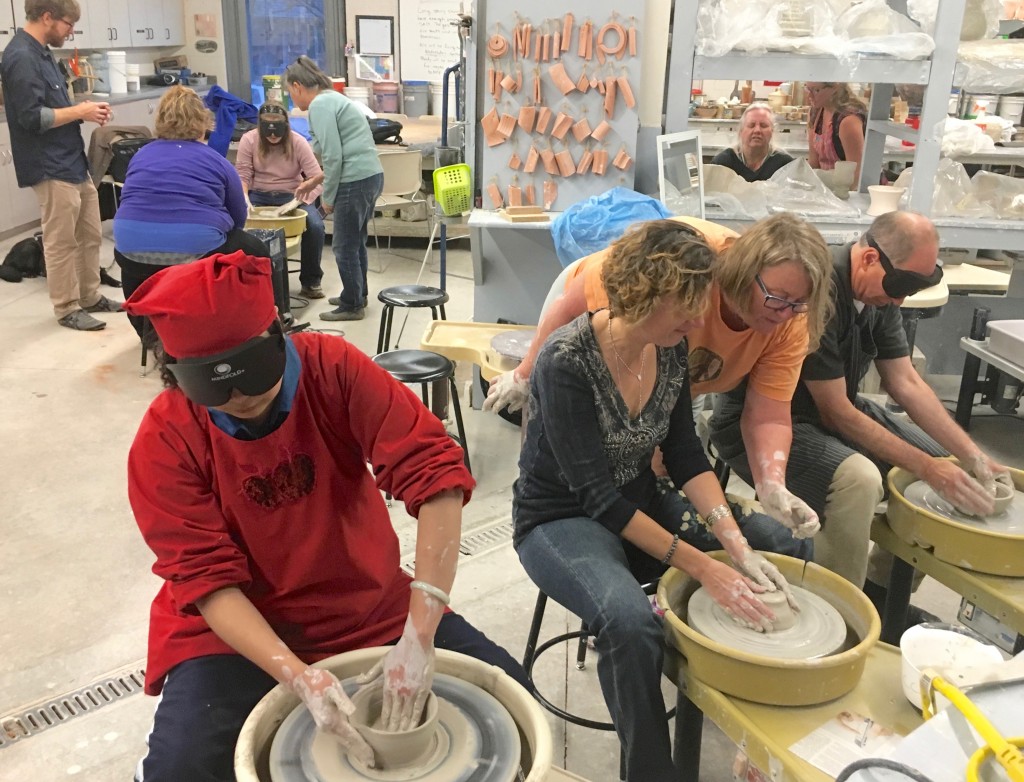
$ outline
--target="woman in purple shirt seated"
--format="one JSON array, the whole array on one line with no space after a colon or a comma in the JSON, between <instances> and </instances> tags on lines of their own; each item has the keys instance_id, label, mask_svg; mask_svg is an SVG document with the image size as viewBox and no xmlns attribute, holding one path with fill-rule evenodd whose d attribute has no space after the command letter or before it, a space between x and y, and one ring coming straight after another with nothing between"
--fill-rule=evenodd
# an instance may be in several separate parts
<instances>
[{"instance_id":1,"label":"woman in purple shirt seated","mask_svg":"<svg viewBox=\"0 0 1024 782\"><path fill-rule=\"evenodd\" d=\"M237 172L225 158L204 143L205 134L213 127L213 117L195 91L180 85L167 90L159 104L155 120L155 139L140 149L130 161L114 222L115 258L121 268L125 297L129 296L146 279L166 267L189 262L216 253L228 254L242 249L249 255L269 257L269 251L263 242L243 230L247 214L246 198ZM134 328L142 336L142 318L131 317Z\"/></svg>"},{"instance_id":2,"label":"woman in purple shirt seated","mask_svg":"<svg viewBox=\"0 0 1024 782\"><path fill-rule=\"evenodd\" d=\"M322 170L307 139L291 129L285 107L277 103L267 102L259 108L259 127L244 134L239 143L235 166L241 179L243 190L251 206L282 206L295 198L295 191L305 180L321 175ZM297 207L306 213L306 222L301 241L299 282L301 286L300 295L312 299L323 298L321 258L325 240L325 226L317 204L323 188L317 187L301 199L304 203Z\"/></svg>"}]
</instances>

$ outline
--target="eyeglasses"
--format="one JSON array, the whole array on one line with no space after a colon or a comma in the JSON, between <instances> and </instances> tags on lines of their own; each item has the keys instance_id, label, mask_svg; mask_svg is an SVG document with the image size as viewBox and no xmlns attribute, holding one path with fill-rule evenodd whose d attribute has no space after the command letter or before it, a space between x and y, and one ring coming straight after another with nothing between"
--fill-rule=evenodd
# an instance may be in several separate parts
<instances>
[{"instance_id":1,"label":"eyeglasses","mask_svg":"<svg viewBox=\"0 0 1024 782\"><path fill-rule=\"evenodd\" d=\"M887 296L893 299L903 299L935 285L942 280L943 272L941 262L937 261L934 271L929 275L925 275L909 270L895 267L870 233L865 235L866 244L877 252L884 274L882 281L882 287Z\"/></svg>"},{"instance_id":2,"label":"eyeglasses","mask_svg":"<svg viewBox=\"0 0 1024 782\"><path fill-rule=\"evenodd\" d=\"M61 22L70 30L74 29L75 22L68 20L64 18L59 17L55 20Z\"/></svg>"},{"instance_id":3,"label":"eyeglasses","mask_svg":"<svg viewBox=\"0 0 1024 782\"><path fill-rule=\"evenodd\" d=\"M809 312L809 302L795 302L770 294L758 273L754 278L764 295L764 305L766 309L777 311L783 311L790 308L797 314Z\"/></svg>"}]
</instances>

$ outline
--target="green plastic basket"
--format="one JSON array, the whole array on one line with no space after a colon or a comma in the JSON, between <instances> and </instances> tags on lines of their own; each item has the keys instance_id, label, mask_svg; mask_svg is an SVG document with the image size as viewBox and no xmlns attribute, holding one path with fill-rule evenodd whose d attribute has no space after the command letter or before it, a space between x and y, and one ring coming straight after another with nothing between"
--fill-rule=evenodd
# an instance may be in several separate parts
<instances>
[{"instance_id":1,"label":"green plastic basket","mask_svg":"<svg viewBox=\"0 0 1024 782\"><path fill-rule=\"evenodd\" d=\"M472 206L472 178L469 166L464 163L436 168L433 173L433 181L435 198L445 215L458 215L470 210Z\"/></svg>"}]
</instances>

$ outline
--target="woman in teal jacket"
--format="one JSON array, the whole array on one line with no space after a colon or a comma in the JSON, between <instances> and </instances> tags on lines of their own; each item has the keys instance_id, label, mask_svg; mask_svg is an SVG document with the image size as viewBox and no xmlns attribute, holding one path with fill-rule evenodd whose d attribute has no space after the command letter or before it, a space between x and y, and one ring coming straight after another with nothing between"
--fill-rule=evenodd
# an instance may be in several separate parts
<instances>
[{"instance_id":1,"label":"woman in teal jacket","mask_svg":"<svg viewBox=\"0 0 1024 782\"><path fill-rule=\"evenodd\" d=\"M284 79L293 102L299 109L307 111L315 151L321 156L323 173L304 181L295 194L301 198L323 183L323 203L326 212L334 214L332 244L342 283L341 296L329 300L337 309L320 314L320 318L329 321L363 319L367 303L367 228L383 186L383 174L372 135L364 114L347 98L333 89L331 79L308 57L300 56L285 72Z\"/></svg>"}]
</instances>

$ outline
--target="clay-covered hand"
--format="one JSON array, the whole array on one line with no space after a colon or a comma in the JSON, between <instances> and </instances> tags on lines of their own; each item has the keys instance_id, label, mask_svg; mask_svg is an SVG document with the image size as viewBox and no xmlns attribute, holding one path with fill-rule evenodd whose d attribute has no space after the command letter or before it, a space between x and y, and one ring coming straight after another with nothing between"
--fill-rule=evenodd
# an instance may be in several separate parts
<instances>
[{"instance_id":1,"label":"clay-covered hand","mask_svg":"<svg viewBox=\"0 0 1024 782\"><path fill-rule=\"evenodd\" d=\"M981 483L951 461L939 458L931 458L927 468L921 476L942 498L963 512L980 516L990 515L994 510L994 487L990 494Z\"/></svg>"},{"instance_id":2,"label":"clay-covered hand","mask_svg":"<svg viewBox=\"0 0 1024 782\"><path fill-rule=\"evenodd\" d=\"M372 749L349 722L349 716L354 712L354 706L338 679L328 670L308 666L300 673L288 682L290 689L298 695L306 706L318 728L333 735L349 754L368 767L374 767L374 754Z\"/></svg>"},{"instance_id":3,"label":"clay-covered hand","mask_svg":"<svg viewBox=\"0 0 1024 782\"><path fill-rule=\"evenodd\" d=\"M492 379L487 396L482 406L485 411L492 411L496 413L506 407L510 413L520 410L526 402L529 396L529 385L527 381L519 378L513 370L502 374Z\"/></svg>"},{"instance_id":4,"label":"clay-covered hand","mask_svg":"<svg viewBox=\"0 0 1024 782\"><path fill-rule=\"evenodd\" d=\"M251 214L255 213L255 208L251 202L248 196L246 196L245 199L247 214Z\"/></svg>"},{"instance_id":5,"label":"clay-covered hand","mask_svg":"<svg viewBox=\"0 0 1024 782\"><path fill-rule=\"evenodd\" d=\"M736 622L751 629L761 632L772 630L771 612L756 596L755 591L763 591L763 588L753 583L725 563L709 558L709 563L706 570L699 580L715 602Z\"/></svg>"},{"instance_id":6,"label":"clay-covered hand","mask_svg":"<svg viewBox=\"0 0 1024 782\"><path fill-rule=\"evenodd\" d=\"M731 557L735 565L741 572L767 591L778 589L784 593L791 608L795 611L800 610L787 581L777 567L760 553L744 545L744 549Z\"/></svg>"},{"instance_id":7,"label":"clay-covered hand","mask_svg":"<svg viewBox=\"0 0 1024 782\"><path fill-rule=\"evenodd\" d=\"M970 474L974 476L986 491L995 498L997 484L1002 484L1012 489L1014 488L1012 478L1007 467L996 463L983 454L979 453L965 461L965 465Z\"/></svg>"},{"instance_id":8,"label":"clay-covered hand","mask_svg":"<svg viewBox=\"0 0 1024 782\"><path fill-rule=\"evenodd\" d=\"M781 482L769 480L756 487L757 495L766 514L772 517L790 529L794 538L800 539L813 537L820 529L820 523L817 514L802 500L794 495Z\"/></svg>"},{"instance_id":9,"label":"clay-covered hand","mask_svg":"<svg viewBox=\"0 0 1024 782\"><path fill-rule=\"evenodd\" d=\"M311 178L303 181L296 189L294 192L294 196L300 200L304 200L306 196L313 192L317 186L317 184L315 180Z\"/></svg>"},{"instance_id":10,"label":"clay-covered hand","mask_svg":"<svg viewBox=\"0 0 1024 782\"><path fill-rule=\"evenodd\" d=\"M419 724L427 697L431 689L434 674L435 652L432 642L421 642L411 620L407 619L401 639L374 667L357 679L357 684L366 685L383 678L384 682L381 727L389 731L406 731Z\"/></svg>"}]
</instances>

